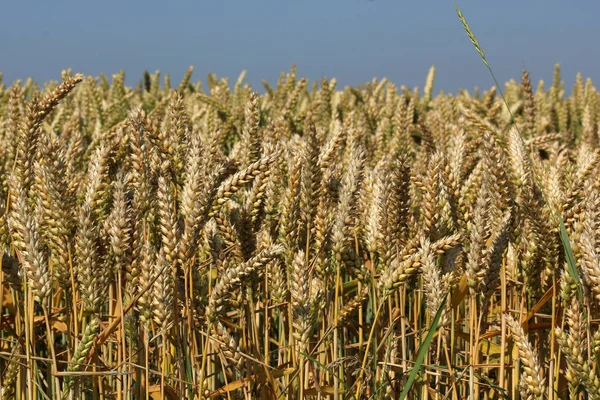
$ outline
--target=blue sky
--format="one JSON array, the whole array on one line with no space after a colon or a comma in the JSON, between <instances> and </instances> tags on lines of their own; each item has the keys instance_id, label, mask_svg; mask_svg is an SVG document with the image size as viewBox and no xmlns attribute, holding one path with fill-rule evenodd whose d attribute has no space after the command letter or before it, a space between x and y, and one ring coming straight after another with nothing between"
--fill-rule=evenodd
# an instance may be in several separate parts
<instances>
[{"instance_id":1,"label":"blue sky","mask_svg":"<svg viewBox=\"0 0 600 400\"><path fill-rule=\"evenodd\" d=\"M155 1L35 1L15 0L0 3L0 70L7 82L32 76L39 81L60 78L60 70L70 67L85 74L97 76L101 71L109 75L125 69L128 84L136 84L145 69L170 73L175 85L190 64L195 66L193 81L204 80L209 72L235 80L242 70L247 70L246 80L259 89L263 78L274 84L282 71L287 71L294 62L300 75L315 81L323 76L338 78L338 86L357 85L376 77L387 77L398 85L421 86L432 63L437 67L436 89L454 93L459 88L490 88L493 83L457 18L452 1L432 0L346 0L262 1L206 0L161 2ZM528 68L535 85L542 78L550 84L554 62L561 63L564 78L569 90L578 71L594 80L600 79L600 1L510 0L457 0L459 5L478 38L499 80L518 79L522 68Z\"/></svg>"}]
</instances>

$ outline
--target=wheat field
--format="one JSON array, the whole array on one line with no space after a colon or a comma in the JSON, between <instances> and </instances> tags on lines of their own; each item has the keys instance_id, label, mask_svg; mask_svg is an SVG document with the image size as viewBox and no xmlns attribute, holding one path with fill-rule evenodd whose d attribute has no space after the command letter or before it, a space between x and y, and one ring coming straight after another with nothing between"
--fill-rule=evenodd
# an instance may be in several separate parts
<instances>
[{"instance_id":1,"label":"wheat field","mask_svg":"<svg viewBox=\"0 0 600 400\"><path fill-rule=\"evenodd\" d=\"M192 67L175 88L167 75L145 73L137 87L125 86L125 72L96 78L63 70L62 83L48 82L41 87L33 80L0 86L0 241L1 263L0 399L240 399L352 398L357 399L600 399L599 359L600 265L599 92L579 75L568 97L557 64L551 85L540 82L535 90L525 70L520 81L507 81L503 94L509 109L494 89L433 96L435 67L430 70L422 90L399 87L382 78L357 87L338 88L334 79L311 83L291 69L272 87L265 81L262 95L245 83L243 73L235 83L209 74L205 82L191 82Z\"/></svg>"}]
</instances>

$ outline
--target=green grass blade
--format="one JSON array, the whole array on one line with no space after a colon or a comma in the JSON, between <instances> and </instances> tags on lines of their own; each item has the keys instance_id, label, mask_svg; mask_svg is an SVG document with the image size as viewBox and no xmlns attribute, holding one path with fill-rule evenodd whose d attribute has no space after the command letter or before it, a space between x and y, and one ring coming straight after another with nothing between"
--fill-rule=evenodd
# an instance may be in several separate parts
<instances>
[{"instance_id":1,"label":"green grass blade","mask_svg":"<svg viewBox=\"0 0 600 400\"><path fill-rule=\"evenodd\" d=\"M561 214L558 215L560 226L560 236L565 252L568 269L569 274L576 284L578 292L579 299L582 305L583 303L583 296L582 287L579 275L577 270L576 263L570 243L570 239L563 220Z\"/></svg>"},{"instance_id":2,"label":"green grass blade","mask_svg":"<svg viewBox=\"0 0 600 400\"><path fill-rule=\"evenodd\" d=\"M406 398L414 382L421 367L438 326L447 300L448 292L444 297L440 306L437 311L431 326L426 337L419 350L415 364L401 393L399 399L402 400Z\"/></svg>"}]
</instances>

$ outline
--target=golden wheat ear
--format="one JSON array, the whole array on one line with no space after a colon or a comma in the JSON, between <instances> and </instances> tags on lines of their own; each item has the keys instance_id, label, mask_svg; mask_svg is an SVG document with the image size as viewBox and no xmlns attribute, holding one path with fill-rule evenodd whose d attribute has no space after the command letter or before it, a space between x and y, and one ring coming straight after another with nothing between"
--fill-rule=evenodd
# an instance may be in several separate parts
<instances>
[{"instance_id":1,"label":"golden wheat ear","mask_svg":"<svg viewBox=\"0 0 600 400\"><path fill-rule=\"evenodd\" d=\"M600 398L596 360L600 345L600 269L599 96L591 81L578 74L571 93L566 92L558 64L551 85L532 87L533 75L524 70L518 80L498 86L485 53L459 7L457 17L497 86L482 92L434 93L436 68L431 66L423 88L410 88L377 78L356 87L337 88L336 78L310 82L293 67L263 94L250 87L243 71L235 82L210 74L204 82L191 82L192 67L174 87L168 74L145 73L138 87L127 86L124 72L93 78L63 70L62 82L39 85L31 79L7 87L0 81L0 297L2 301L0 369L0 398L283 398L326 397L385 398Z\"/></svg>"}]
</instances>

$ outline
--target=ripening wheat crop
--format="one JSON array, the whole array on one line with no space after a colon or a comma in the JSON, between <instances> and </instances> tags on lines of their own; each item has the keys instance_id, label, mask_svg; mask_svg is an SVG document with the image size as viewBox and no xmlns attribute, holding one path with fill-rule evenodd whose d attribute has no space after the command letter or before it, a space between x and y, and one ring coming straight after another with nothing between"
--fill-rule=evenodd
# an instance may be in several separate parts
<instances>
[{"instance_id":1,"label":"ripening wheat crop","mask_svg":"<svg viewBox=\"0 0 600 400\"><path fill-rule=\"evenodd\" d=\"M504 91L509 111L494 89L483 92L432 95L435 71L432 67L422 92L377 79L358 87L337 88L335 79L313 83L297 77L295 69L282 75L275 88L264 83L264 95L252 90L242 76L233 84L209 74L206 83L191 83L192 68L175 89L167 76L145 74L138 87L126 87L123 73L95 78L63 71L62 83L48 82L41 88L31 80L0 87L0 247L1 263L0 399L101 399L314 398L375 399L418 398L429 399L600 398L599 354L600 346L600 201L599 92L579 76L568 98L557 67L550 88L540 82L535 91L525 70L520 83L509 81ZM575 262L569 264L561 240L559 218L563 219Z\"/></svg>"}]
</instances>

